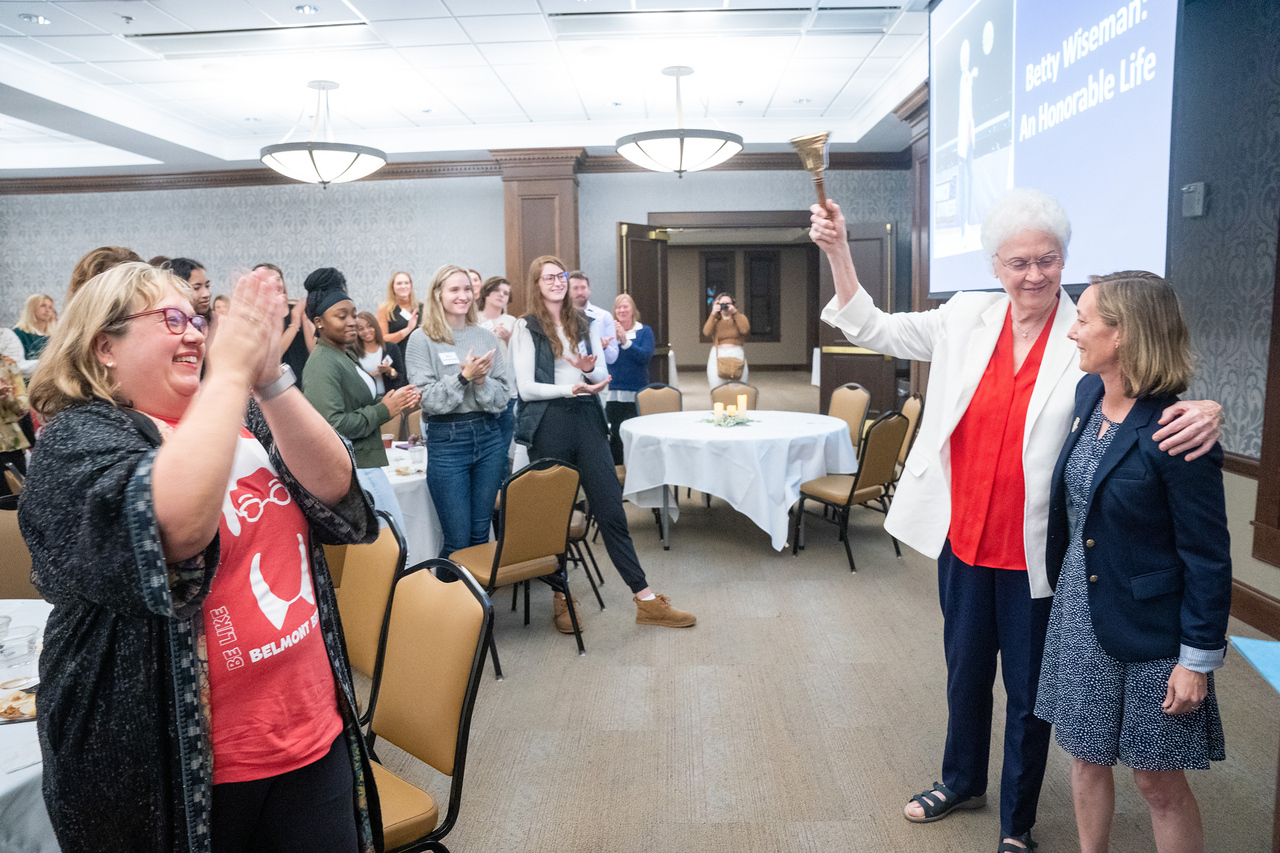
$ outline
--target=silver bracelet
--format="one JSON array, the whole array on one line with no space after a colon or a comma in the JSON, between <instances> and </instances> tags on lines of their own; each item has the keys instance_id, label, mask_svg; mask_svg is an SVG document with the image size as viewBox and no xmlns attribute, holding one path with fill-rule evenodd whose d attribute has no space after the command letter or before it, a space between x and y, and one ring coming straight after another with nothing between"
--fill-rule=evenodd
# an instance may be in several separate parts
<instances>
[{"instance_id":1,"label":"silver bracelet","mask_svg":"<svg viewBox=\"0 0 1280 853\"><path fill-rule=\"evenodd\" d=\"M289 364L281 364L280 376L272 382L256 391L259 402L267 402L274 399L282 394L296 383L296 377Z\"/></svg>"}]
</instances>

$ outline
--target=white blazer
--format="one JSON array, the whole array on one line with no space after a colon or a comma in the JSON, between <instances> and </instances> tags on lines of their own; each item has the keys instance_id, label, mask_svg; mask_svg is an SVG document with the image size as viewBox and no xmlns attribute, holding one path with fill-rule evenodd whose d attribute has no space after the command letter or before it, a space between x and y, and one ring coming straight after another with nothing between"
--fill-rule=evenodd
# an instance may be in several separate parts
<instances>
[{"instance_id":1,"label":"white blazer","mask_svg":"<svg viewBox=\"0 0 1280 853\"><path fill-rule=\"evenodd\" d=\"M862 288L841 310L835 298L823 309L822 320L842 331L854 344L896 357L931 362L924 416L884 526L887 532L927 556L937 558L947 538L951 516L950 437L970 403L994 351L1011 299L1003 292L959 292L938 309L926 312L888 314L879 310ZM1078 348L1065 336L1076 317L1076 307L1065 291L1059 291L1059 304L1029 404L1024 431L1022 457L1025 483L1024 546L1031 596L1038 599L1053 595L1046 574L1046 541L1052 472L1069 429L1074 407L1076 386L1083 374L1078 367Z\"/></svg>"}]
</instances>

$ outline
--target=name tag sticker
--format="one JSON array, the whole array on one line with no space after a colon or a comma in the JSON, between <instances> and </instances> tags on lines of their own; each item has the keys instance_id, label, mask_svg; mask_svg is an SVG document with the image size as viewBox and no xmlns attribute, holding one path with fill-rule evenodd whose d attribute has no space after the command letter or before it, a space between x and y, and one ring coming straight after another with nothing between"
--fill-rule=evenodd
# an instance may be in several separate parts
<instances>
[{"instance_id":1,"label":"name tag sticker","mask_svg":"<svg viewBox=\"0 0 1280 853\"><path fill-rule=\"evenodd\" d=\"M458 365L460 362L458 355L453 352L441 352L439 356L442 364L448 366Z\"/></svg>"},{"instance_id":2,"label":"name tag sticker","mask_svg":"<svg viewBox=\"0 0 1280 853\"><path fill-rule=\"evenodd\" d=\"M1080 420L1078 416L1074 421L1070 432L1075 432L1079 426Z\"/></svg>"}]
</instances>

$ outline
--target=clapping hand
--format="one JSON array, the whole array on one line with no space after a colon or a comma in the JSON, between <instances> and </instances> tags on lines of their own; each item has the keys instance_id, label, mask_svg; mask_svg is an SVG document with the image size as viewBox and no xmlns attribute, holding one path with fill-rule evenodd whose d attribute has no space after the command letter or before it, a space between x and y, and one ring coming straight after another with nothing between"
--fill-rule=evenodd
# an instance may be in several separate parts
<instances>
[{"instance_id":1,"label":"clapping hand","mask_svg":"<svg viewBox=\"0 0 1280 853\"><path fill-rule=\"evenodd\" d=\"M511 330L504 325L499 324L494 327L493 333L501 342L506 343L509 341L511 334Z\"/></svg>"},{"instance_id":2,"label":"clapping hand","mask_svg":"<svg viewBox=\"0 0 1280 853\"><path fill-rule=\"evenodd\" d=\"M473 351L469 349L460 371L464 378L478 385L482 385L493 365L495 350L490 350L478 357L473 355Z\"/></svg>"},{"instance_id":3,"label":"clapping hand","mask_svg":"<svg viewBox=\"0 0 1280 853\"><path fill-rule=\"evenodd\" d=\"M566 362L583 372L584 374L589 373L594 369L597 357L593 354L582 354L576 351L569 351L564 354L564 358Z\"/></svg>"},{"instance_id":4,"label":"clapping hand","mask_svg":"<svg viewBox=\"0 0 1280 853\"><path fill-rule=\"evenodd\" d=\"M209 346L207 355L211 376L224 371L238 376L251 387L258 388L273 382L280 374L279 328L283 319L285 307L284 299L274 282L268 280L269 270L263 268L241 276L231 297L231 305L219 324L219 333Z\"/></svg>"},{"instance_id":5,"label":"clapping hand","mask_svg":"<svg viewBox=\"0 0 1280 853\"><path fill-rule=\"evenodd\" d=\"M382 399L388 410L390 416L392 417L404 411L417 407L420 401L420 393L415 385L407 385L387 393Z\"/></svg>"},{"instance_id":6,"label":"clapping hand","mask_svg":"<svg viewBox=\"0 0 1280 853\"><path fill-rule=\"evenodd\" d=\"M597 394L605 389L611 383L611 376L607 376L601 382L593 384L582 382L575 383L572 390L573 396L584 395L592 395Z\"/></svg>"}]
</instances>

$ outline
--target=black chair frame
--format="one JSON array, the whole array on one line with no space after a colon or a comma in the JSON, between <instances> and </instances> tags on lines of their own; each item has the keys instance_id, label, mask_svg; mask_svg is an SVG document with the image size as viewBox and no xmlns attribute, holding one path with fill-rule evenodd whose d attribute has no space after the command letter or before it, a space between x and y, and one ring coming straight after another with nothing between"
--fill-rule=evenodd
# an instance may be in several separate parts
<instances>
[{"instance_id":1,"label":"black chair frame","mask_svg":"<svg viewBox=\"0 0 1280 853\"><path fill-rule=\"evenodd\" d=\"M405 573L405 564L407 560L407 542L391 514L387 511L374 509L375 515L386 523L393 533L399 548L399 555L393 575L391 591L388 596L380 629L374 671L371 678L371 686L368 707L363 715L359 717L358 724L367 729L370 723L380 684L395 585Z\"/></svg>"},{"instance_id":2,"label":"black chair frame","mask_svg":"<svg viewBox=\"0 0 1280 853\"><path fill-rule=\"evenodd\" d=\"M449 853L448 849L441 841L452 829L456 823L460 807L471 721L485 658L485 652L492 629L493 609L489 596L474 577L463 567L447 559L434 558L419 563L398 573L393 583L388 605L388 622L396 585L405 577L422 570L429 570L439 578L444 574L452 575L455 581L463 583L482 606L481 640L474 656L461 711L449 800L445 817L431 833L416 841L387 853L409 853L413 851L431 850ZM381 666L386 644L386 624L380 641L377 679L381 679ZM372 758L378 760L375 750L376 736L370 730L366 735L366 743ZM377 680L371 698L369 715L371 719L376 699Z\"/></svg>"}]
</instances>

